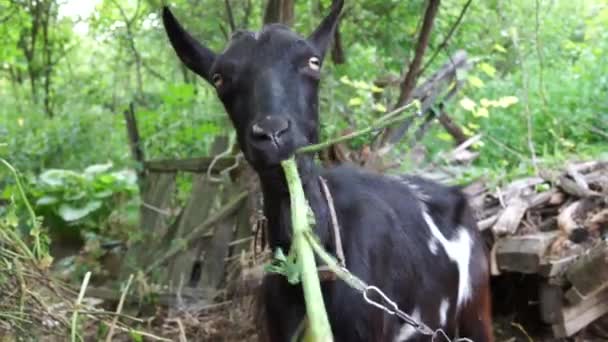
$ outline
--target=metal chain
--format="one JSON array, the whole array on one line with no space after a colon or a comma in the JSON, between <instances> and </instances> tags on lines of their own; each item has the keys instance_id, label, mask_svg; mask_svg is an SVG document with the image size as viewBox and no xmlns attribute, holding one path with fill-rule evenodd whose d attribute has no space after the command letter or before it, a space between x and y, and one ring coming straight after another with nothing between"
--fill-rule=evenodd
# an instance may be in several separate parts
<instances>
[{"instance_id":1,"label":"metal chain","mask_svg":"<svg viewBox=\"0 0 608 342\"><path fill-rule=\"evenodd\" d=\"M448 336L443 329L440 328L434 331L425 324L416 320L412 317L400 309L394 301L393 301L376 286L368 286L362 291L364 299L367 303L382 310L390 315L394 315L400 318L406 323L410 325L420 333L427 336L432 336L431 341L434 342L438 336L444 337L447 341L458 342L474 342L473 340L466 338L457 338L452 341ZM387 306L380 303L369 298L367 292L374 291L383 298L381 299L389 305Z\"/></svg>"}]
</instances>

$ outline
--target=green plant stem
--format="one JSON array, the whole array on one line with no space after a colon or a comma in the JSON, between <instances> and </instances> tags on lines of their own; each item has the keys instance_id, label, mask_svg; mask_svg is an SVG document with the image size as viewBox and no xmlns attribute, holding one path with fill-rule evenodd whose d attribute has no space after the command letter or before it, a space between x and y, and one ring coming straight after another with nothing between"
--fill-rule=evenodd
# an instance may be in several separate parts
<instances>
[{"instance_id":1,"label":"green plant stem","mask_svg":"<svg viewBox=\"0 0 608 342\"><path fill-rule=\"evenodd\" d=\"M300 269L302 285L304 294L310 335L313 341L333 341L331 328L325 307L322 294L313 251L307 241L306 235L310 230L307 215L307 203L304 194L303 188L299 177L296 163L293 157L281 163L284 171L288 186L290 195L290 204L292 220L293 238L292 246L295 250L298 265Z\"/></svg>"},{"instance_id":2,"label":"green plant stem","mask_svg":"<svg viewBox=\"0 0 608 342\"><path fill-rule=\"evenodd\" d=\"M338 263L335 258L325 251L319 242L311 232L307 231L305 234L307 240L310 245L317 254L326 264L332 272L336 274L336 276L345 282L351 287L359 291L365 291L367 287L367 284L338 265Z\"/></svg>"},{"instance_id":3,"label":"green plant stem","mask_svg":"<svg viewBox=\"0 0 608 342\"><path fill-rule=\"evenodd\" d=\"M39 227L37 219L34 211L31 205L28 200L21 182L16 170L15 170L13 166L4 159L0 157L0 161L10 170L13 175L18 189L21 197L27 209L32 221L33 228L32 232L35 239L34 254L38 259L42 259L42 251L40 239L39 234Z\"/></svg>"},{"instance_id":4,"label":"green plant stem","mask_svg":"<svg viewBox=\"0 0 608 342\"><path fill-rule=\"evenodd\" d=\"M411 102L388 113L374 122L371 126L345 135L337 138L331 139L321 143L303 147L297 150L296 153L309 153L318 151L334 144L353 139L362 135L368 134L376 130L381 129L403 120L407 117L409 113L402 113L410 108L415 107L420 112L420 103L417 99Z\"/></svg>"}]
</instances>

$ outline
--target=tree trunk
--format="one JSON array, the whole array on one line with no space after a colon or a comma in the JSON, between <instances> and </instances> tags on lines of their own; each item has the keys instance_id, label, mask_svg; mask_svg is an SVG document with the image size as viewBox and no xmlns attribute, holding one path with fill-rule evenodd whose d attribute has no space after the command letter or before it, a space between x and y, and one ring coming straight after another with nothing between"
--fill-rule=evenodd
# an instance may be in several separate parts
<instances>
[{"instance_id":1,"label":"tree trunk","mask_svg":"<svg viewBox=\"0 0 608 342\"><path fill-rule=\"evenodd\" d=\"M295 5L293 0L268 0L268 1L264 15L264 24L276 23L280 23L284 24L288 26L292 26L294 21L295 15Z\"/></svg>"}]
</instances>

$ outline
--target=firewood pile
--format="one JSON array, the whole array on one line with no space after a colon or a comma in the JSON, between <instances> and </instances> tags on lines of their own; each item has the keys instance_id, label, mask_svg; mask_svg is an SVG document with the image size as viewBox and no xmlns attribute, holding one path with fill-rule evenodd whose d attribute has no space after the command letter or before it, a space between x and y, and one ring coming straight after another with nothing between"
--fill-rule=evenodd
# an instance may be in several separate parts
<instances>
[{"instance_id":1,"label":"firewood pile","mask_svg":"<svg viewBox=\"0 0 608 342\"><path fill-rule=\"evenodd\" d=\"M539 302L541 320L551 326L554 336L558 338L570 337L608 313L608 161L567 165L562 172L541 171L539 177L520 179L498 189L488 189L481 184L473 184L466 189L477 216L479 229L492 236L491 265L493 275L509 272L538 275L539 280Z\"/></svg>"}]
</instances>

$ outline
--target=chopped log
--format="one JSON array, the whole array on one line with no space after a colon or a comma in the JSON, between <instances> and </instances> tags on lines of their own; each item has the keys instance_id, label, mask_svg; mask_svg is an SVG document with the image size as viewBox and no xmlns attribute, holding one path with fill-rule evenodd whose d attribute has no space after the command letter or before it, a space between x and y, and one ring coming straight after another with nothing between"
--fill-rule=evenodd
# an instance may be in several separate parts
<instances>
[{"instance_id":1,"label":"chopped log","mask_svg":"<svg viewBox=\"0 0 608 342\"><path fill-rule=\"evenodd\" d=\"M491 227L495 224L498 219L498 215L494 215L477 222L479 223L476 224L478 225L478 229L481 231L483 231Z\"/></svg>"},{"instance_id":2,"label":"chopped log","mask_svg":"<svg viewBox=\"0 0 608 342\"><path fill-rule=\"evenodd\" d=\"M499 216L497 221L494 225L492 229L495 236L502 236L508 234L513 234L516 232L519 225L525 213L529 206L529 201L524 198L520 197L513 197L508 203L506 208Z\"/></svg>"},{"instance_id":3,"label":"chopped log","mask_svg":"<svg viewBox=\"0 0 608 342\"><path fill-rule=\"evenodd\" d=\"M581 201L576 201L565 207L558 215L557 220L558 228L567 235L568 235L574 230L579 227L579 226L575 219L578 210L581 203Z\"/></svg>"},{"instance_id":4,"label":"chopped log","mask_svg":"<svg viewBox=\"0 0 608 342\"><path fill-rule=\"evenodd\" d=\"M568 270L566 274L567 279L572 283L572 289L567 292L566 297L570 303L575 304L595 295L598 292L608 287L608 241L602 240L572 265Z\"/></svg>"},{"instance_id":5,"label":"chopped log","mask_svg":"<svg viewBox=\"0 0 608 342\"><path fill-rule=\"evenodd\" d=\"M546 232L521 236L512 236L499 239L496 243L496 260L499 270L504 271L511 271L529 274L533 274L539 271L543 257L551 243L557 236L558 232Z\"/></svg>"},{"instance_id":6,"label":"chopped log","mask_svg":"<svg viewBox=\"0 0 608 342\"><path fill-rule=\"evenodd\" d=\"M553 330L555 337L560 338L570 337L597 319L608 313L608 288L603 291L599 292L575 305L567 306L563 308L559 311L560 315L559 319L560 323L553 325Z\"/></svg>"}]
</instances>

